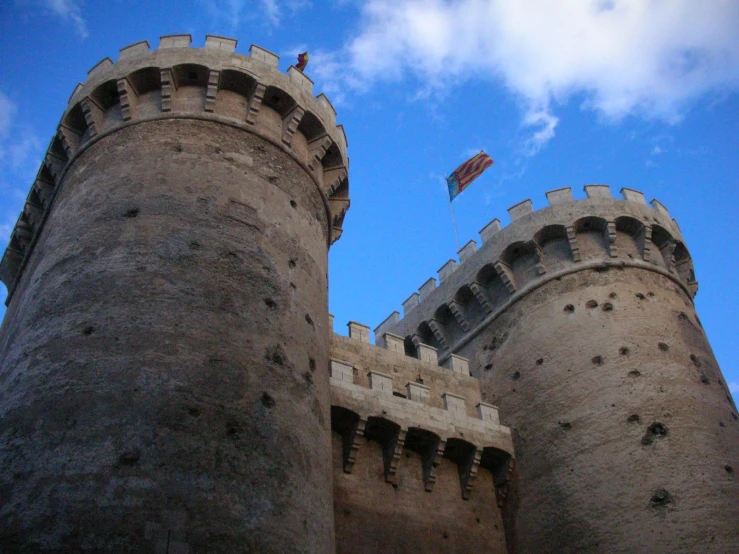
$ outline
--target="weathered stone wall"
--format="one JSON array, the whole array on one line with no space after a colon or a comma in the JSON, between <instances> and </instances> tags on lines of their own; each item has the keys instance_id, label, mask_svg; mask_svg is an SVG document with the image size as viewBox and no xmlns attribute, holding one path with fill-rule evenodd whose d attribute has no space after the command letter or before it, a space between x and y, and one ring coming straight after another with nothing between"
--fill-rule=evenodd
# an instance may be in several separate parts
<instances>
[{"instance_id":1,"label":"weathered stone wall","mask_svg":"<svg viewBox=\"0 0 739 554\"><path fill-rule=\"evenodd\" d=\"M467 375L466 360L456 358L454 367L440 368L436 363L407 357L395 337L386 335L387 348L371 346L367 341L367 329L351 322L352 339L333 335L331 339L332 378L331 387L334 469L334 504L338 552L505 552L505 538L500 506L504 504L512 453L511 430L498 424L496 407L481 402L478 380Z\"/></svg>"},{"instance_id":2,"label":"weathered stone wall","mask_svg":"<svg viewBox=\"0 0 739 554\"><path fill-rule=\"evenodd\" d=\"M550 282L516 304L470 342L461 352L478 356L474 365L491 402L498 404L503 421L513 429L520 477L516 528L519 552L640 552L731 552L739 542L735 522L739 514L739 489L734 472L739 462L739 420L725 383L688 296L673 282L658 274L628 268L578 273Z\"/></svg>"},{"instance_id":3,"label":"weathered stone wall","mask_svg":"<svg viewBox=\"0 0 739 554\"><path fill-rule=\"evenodd\" d=\"M480 378L483 398L499 407L501 421L513 429L517 476L510 487L505 521L511 546L520 552L729 552L739 543L734 521L739 513L739 488L734 473L739 461L739 424L737 412L694 309L693 297L697 289L691 260L676 224L658 201L647 207L640 192L624 189L624 200L613 200L606 186L587 186L588 200L574 201L568 189L549 192L550 207L534 213L529 200L510 209L513 224L501 230L497 220L481 231L484 246L476 252L472 242L460 251L460 265L450 262L440 269L440 287L429 281L405 303L405 318L394 314L378 328L378 333L394 333L417 345L427 343L437 348L442 362L454 353L469 358L471 374Z\"/></svg>"},{"instance_id":4,"label":"weathered stone wall","mask_svg":"<svg viewBox=\"0 0 739 554\"><path fill-rule=\"evenodd\" d=\"M22 260L3 258L4 277L12 293L0 336L0 499L0 548L9 551L206 552L330 552L334 549L328 357L327 248L344 213L332 211L330 177L319 152L309 160L308 140L326 118L313 115L306 128L291 129L279 106L290 108L287 93L322 113L268 63L216 49L196 50L185 45L124 58L121 65L94 70L86 85L74 94L68 115L87 105L87 119L68 118L52 146L60 165L45 166L28 202L38 202L44 218L19 220L34 233L31 241L12 240L10 249L22 248ZM220 104L219 87L239 87L213 78L214 71L238 64L251 67L240 114L232 110L233 95ZM322 153L340 162L340 147L324 132ZM260 82L273 95L254 109ZM50 190L45 198L32 195Z\"/></svg>"}]
</instances>

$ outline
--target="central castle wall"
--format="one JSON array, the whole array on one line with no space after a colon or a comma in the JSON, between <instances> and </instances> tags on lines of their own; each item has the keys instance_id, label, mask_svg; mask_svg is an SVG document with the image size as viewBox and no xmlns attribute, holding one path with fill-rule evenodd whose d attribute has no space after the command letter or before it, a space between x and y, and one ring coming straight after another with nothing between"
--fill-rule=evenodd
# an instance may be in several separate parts
<instances>
[{"instance_id":1,"label":"central castle wall","mask_svg":"<svg viewBox=\"0 0 739 554\"><path fill-rule=\"evenodd\" d=\"M438 367L435 352L421 360L405 356L402 338L386 335L386 348L368 345L369 328L350 322L350 338L331 335L332 378L331 385L334 485L334 505L337 553L433 553L506 552L506 539L500 506L504 503L513 451L510 430L499 424L496 408L481 401L478 379L470 377L466 360L456 357L448 367Z\"/></svg>"}]
</instances>

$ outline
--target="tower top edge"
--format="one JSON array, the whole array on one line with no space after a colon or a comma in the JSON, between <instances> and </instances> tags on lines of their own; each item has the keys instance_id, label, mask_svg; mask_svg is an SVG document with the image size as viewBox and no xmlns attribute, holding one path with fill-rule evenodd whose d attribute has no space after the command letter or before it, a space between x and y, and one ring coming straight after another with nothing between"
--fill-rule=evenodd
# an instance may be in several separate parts
<instances>
[{"instance_id":1,"label":"tower top edge","mask_svg":"<svg viewBox=\"0 0 739 554\"><path fill-rule=\"evenodd\" d=\"M27 198L26 206L19 216L4 254L0 258L0 279L7 287L9 300L34 246L67 169L88 146L113 132L134 124L162 119L187 118L211 121L231 126L259 136L286 152L306 170L319 189L327 215L329 246L341 236L343 221L350 204L349 199L347 141L343 126L337 123L335 110L324 94L314 96L312 80L292 65L284 73L278 69L279 55L252 44L247 55L236 53L237 39L215 35L206 35L203 47L193 49L191 34L162 35L157 49L151 49L148 41L143 40L121 48L116 63L106 56L88 71L85 80L74 88ZM197 90L198 102L182 101L181 89ZM227 98L221 105L218 96Z\"/></svg>"},{"instance_id":2,"label":"tower top edge","mask_svg":"<svg viewBox=\"0 0 739 554\"><path fill-rule=\"evenodd\" d=\"M336 121L336 111L324 93L313 95L314 81L292 64L283 72L278 68L280 56L261 46L251 44L247 54L236 52L238 39L217 35L206 34L203 46L192 47L192 36L188 34L173 34L160 36L158 48L152 49L148 41L142 40L120 48L117 60L105 57L88 71L86 79L75 88L70 97L65 113L72 109L79 101L88 96L98 87L108 81L128 78L137 71L151 68L162 70L188 65L205 67L212 71L243 73L266 87L273 87L285 92L299 104L321 119L327 130L335 131L345 158L347 145L345 134Z\"/></svg>"},{"instance_id":3,"label":"tower top edge","mask_svg":"<svg viewBox=\"0 0 739 554\"><path fill-rule=\"evenodd\" d=\"M489 265L504 259L517 244L523 250L539 248L553 232L572 241L575 235L591 225L607 236L615 237L616 229L627 228L634 233L646 228L649 238L654 231L661 244L685 244L680 229L664 204L655 199L648 203L641 191L625 187L620 189L621 198L614 197L609 186L602 184L588 184L583 187L586 197L581 199L574 199L571 187L557 188L544 193L549 204L536 210L531 199L526 199L509 207L510 224L503 226L496 217L480 230L481 245L478 249L474 240L469 241L458 253L459 263L452 258L438 270L439 284L433 291L426 291L428 280L402 304L406 315L418 308L427 297L445 295L447 281L457 281L460 274L474 273L485 265ZM378 328L393 330L402 319L393 312L392 323L383 322ZM612 248L607 256L616 256L616 249ZM505 273L505 267L500 272Z\"/></svg>"}]
</instances>

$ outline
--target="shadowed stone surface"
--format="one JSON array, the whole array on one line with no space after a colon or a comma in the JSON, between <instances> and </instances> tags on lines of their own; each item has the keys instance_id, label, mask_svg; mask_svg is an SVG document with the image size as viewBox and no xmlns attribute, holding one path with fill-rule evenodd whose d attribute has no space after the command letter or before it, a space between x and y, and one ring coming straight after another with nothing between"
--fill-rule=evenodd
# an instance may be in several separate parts
<instances>
[{"instance_id":1,"label":"shadowed stone surface","mask_svg":"<svg viewBox=\"0 0 739 554\"><path fill-rule=\"evenodd\" d=\"M11 304L4 327L2 390L3 523L7 540L41 548L148 550L159 533L175 532L189 544L223 552L242 547L261 552L311 550L317 544L332 545L327 356L325 223L314 216L324 212L314 184L286 154L241 131L209 122L176 120L129 127L98 142L77 160L68 174L20 290ZM230 160L215 149L251 158L251 167ZM261 175L260 167L280 175L274 183ZM317 368L311 381L304 379L312 357Z\"/></svg>"},{"instance_id":2,"label":"shadowed stone surface","mask_svg":"<svg viewBox=\"0 0 739 554\"><path fill-rule=\"evenodd\" d=\"M207 552L330 552L334 550L328 358L327 249L338 236L348 202L343 152L328 101L313 98L303 76L277 73L266 53L253 46L254 59L215 49L211 38L203 50L188 49L189 39L165 39L159 52L134 45L119 64L100 63L74 95L28 201L39 210L22 214L2 263L2 277L11 293L0 336L0 547L5 551Z\"/></svg>"},{"instance_id":3,"label":"shadowed stone surface","mask_svg":"<svg viewBox=\"0 0 739 554\"><path fill-rule=\"evenodd\" d=\"M332 364L331 388L335 515L337 551L346 553L467 552L504 553L506 542L501 508L505 503L513 451L510 429L498 424L496 407L482 402L479 381L465 372L437 366L436 361L425 361L406 356L404 351L393 348L394 337L384 336L385 348L370 345L368 337L360 329L349 338L332 335L330 345ZM457 366L466 370L466 360L456 358ZM350 323L350 329L359 327L356 323Z\"/></svg>"}]
</instances>

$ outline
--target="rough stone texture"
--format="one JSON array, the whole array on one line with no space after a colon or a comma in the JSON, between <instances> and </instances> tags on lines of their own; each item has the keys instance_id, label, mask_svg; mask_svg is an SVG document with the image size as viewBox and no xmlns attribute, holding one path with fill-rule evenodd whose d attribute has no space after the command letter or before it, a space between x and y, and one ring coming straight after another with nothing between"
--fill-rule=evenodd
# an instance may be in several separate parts
<instances>
[{"instance_id":1,"label":"rough stone texture","mask_svg":"<svg viewBox=\"0 0 739 554\"><path fill-rule=\"evenodd\" d=\"M499 407L502 421L513 429L520 478L516 527L519 552L641 552L733 552L739 540L735 522L739 516L739 485L725 466L735 467L739 458L739 422L726 385L688 297L671 280L647 271L614 269L607 272L585 271L551 282L517 303L460 352L478 357L473 365L490 400ZM658 507L649 501L658 489L665 489L675 500ZM660 422L667 430L664 436L649 427ZM590 309L585 306L593 298L600 305ZM563 310L569 303L576 308L571 315ZM666 353L659 348L660 342L669 345ZM602 310L606 303L614 305L611 311ZM690 360L695 355L700 367Z\"/></svg>"},{"instance_id":2,"label":"rough stone texture","mask_svg":"<svg viewBox=\"0 0 739 554\"><path fill-rule=\"evenodd\" d=\"M177 65L185 62L234 63L230 54L174 48L97 67L73 99L64 121L78 126L76 134L63 126L51 149L54 173L46 163L40 174L54 191L43 204L44 218L31 221L34 239L10 243L23 251L23 262L2 274L12 293L0 335L0 549L4 551L209 552L332 552L334 548L328 361L327 249L349 199L335 212L331 190L347 187L339 173L333 186L322 161L340 161L340 147L326 137L326 148L309 159L308 137L323 124L316 116L294 134L292 147L283 140L290 124L279 111L282 94L275 86L251 124L245 123L246 103L223 83L225 94L212 97L203 65ZM297 99L320 106L271 69L233 58L256 67L260 80L282 83ZM172 84L145 68L143 77L135 68L174 63ZM116 79L129 74L136 94ZM124 107L134 121L125 124ZM78 100L88 108L84 119ZM204 114L208 104L217 114Z\"/></svg>"},{"instance_id":3,"label":"rough stone texture","mask_svg":"<svg viewBox=\"0 0 739 554\"><path fill-rule=\"evenodd\" d=\"M12 298L25 264L30 258L68 167L73 160L98 140L123 127L154 120L181 118L216 121L257 135L286 152L311 176L318 186L329 224L327 240L331 243L340 238L344 216L349 206L347 171L346 139L342 126L336 124L336 113L325 95L312 96L312 81L292 67L286 75L276 71L277 57L253 44L250 57L223 50L223 45L236 45L234 40L209 36L204 49L189 49L190 35L175 35L162 38L159 50L147 51L148 43L139 43L123 49L118 63L114 64L106 58L90 71L84 84L79 84L73 93L10 238L10 243L0 262L0 278L8 287L8 302ZM268 179L276 177L275 170L266 169ZM248 164L248 156L240 161Z\"/></svg>"},{"instance_id":4,"label":"rough stone texture","mask_svg":"<svg viewBox=\"0 0 739 554\"><path fill-rule=\"evenodd\" d=\"M383 454L379 443L362 438L354 471L350 474L341 472L341 435L333 432L334 472L334 515L336 523L337 552L346 554L465 553L481 552L501 554L506 552L501 515L497 508L492 474L485 469L479 469L473 493L468 501L460 497L457 464L445 458L441 458L433 493L424 491L421 455L407 448L401 460L395 485L385 482L383 476Z\"/></svg>"},{"instance_id":5,"label":"rough stone texture","mask_svg":"<svg viewBox=\"0 0 739 554\"><path fill-rule=\"evenodd\" d=\"M728 552L736 550L739 538L735 522L739 514L739 489L734 472L739 460L739 416L695 312L693 298L697 288L691 260L676 224L662 205L654 201L650 208L637 191L623 190L624 200L611 199L607 186L587 186L588 200L563 202L569 191L550 193L551 207L517 216L511 225L486 237L482 248L463 262L444 282L401 320L391 317L380 330L404 337L407 344L427 344L437 348L441 364L454 353L469 359L471 373L480 379L484 399L498 406L501 423L512 428L517 460L504 511L508 549L519 552Z\"/></svg>"},{"instance_id":6,"label":"rough stone texture","mask_svg":"<svg viewBox=\"0 0 739 554\"><path fill-rule=\"evenodd\" d=\"M312 181L286 155L250 135L218 124L185 120L157 122L120 131L93 146L73 165L52 213L3 328L2 419L4 486L3 528L24 544L50 548L146 550L145 524L183 535L188 543L221 552L244 546L259 551L312 550L309 545L332 544L328 410L325 222L314 219L322 204ZM252 167L232 160L215 149L252 158ZM273 183L256 168L273 170L280 177Z\"/></svg>"}]
</instances>

